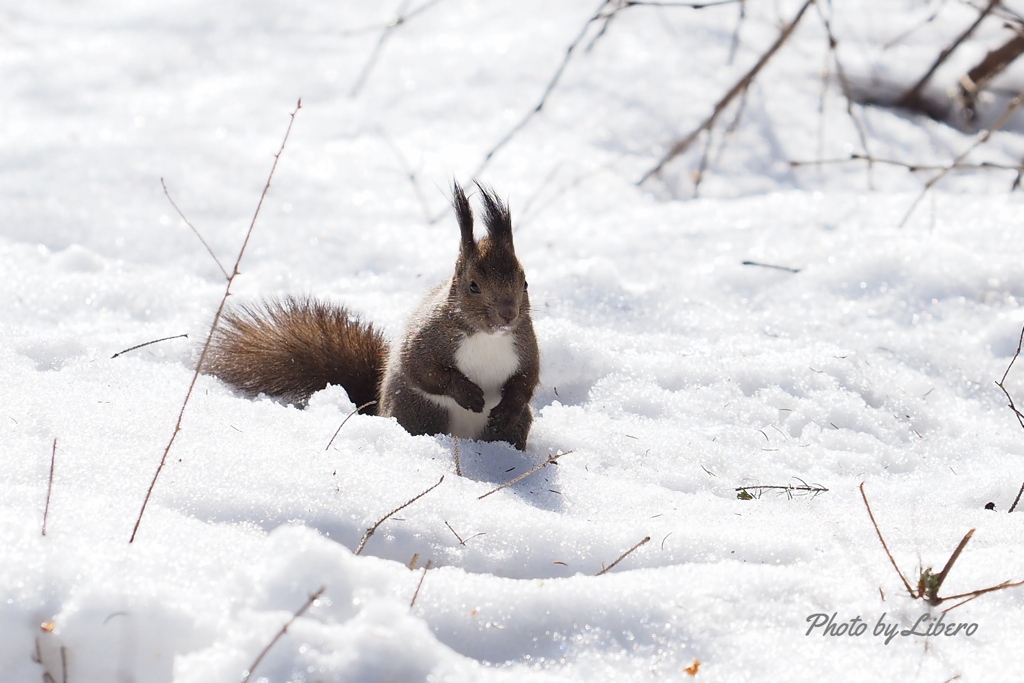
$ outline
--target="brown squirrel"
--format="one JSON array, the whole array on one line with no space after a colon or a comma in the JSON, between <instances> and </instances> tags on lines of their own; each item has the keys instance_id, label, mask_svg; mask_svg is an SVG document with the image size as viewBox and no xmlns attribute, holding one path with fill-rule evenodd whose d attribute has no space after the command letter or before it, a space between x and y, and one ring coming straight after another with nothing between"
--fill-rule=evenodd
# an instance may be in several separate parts
<instances>
[{"instance_id":1,"label":"brown squirrel","mask_svg":"<svg viewBox=\"0 0 1024 683\"><path fill-rule=\"evenodd\" d=\"M523 451L532 422L530 401L539 379L539 350L533 329L525 273L514 252L510 212L493 191L476 182L481 192L487 236L474 241L472 209L461 186L453 182L453 204L462 238L453 276L430 293L412 317L402 338L389 349L386 339L370 324L361 322L342 307L310 299L287 298L228 310L216 330L202 370L251 395L263 393L303 405L312 393L332 383L343 386L356 406L376 400L374 414L393 417L411 434L448 434L469 439L506 442Z\"/></svg>"}]
</instances>

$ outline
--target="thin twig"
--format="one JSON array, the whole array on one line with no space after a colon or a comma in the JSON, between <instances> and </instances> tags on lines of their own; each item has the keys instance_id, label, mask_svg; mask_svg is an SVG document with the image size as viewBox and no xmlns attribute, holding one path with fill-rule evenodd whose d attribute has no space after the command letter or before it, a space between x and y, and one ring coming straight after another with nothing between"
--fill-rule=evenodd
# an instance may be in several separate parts
<instances>
[{"instance_id":1,"label":"thin twig","mask_svg":"<svg viewBox=\"0 0 1024 683\"><path fill-rule=\"evenodd\" d=\"M917 206L935 184L956 168L970 153L990 139L992 135L1004 126L1018 107L1024 102L1024 91L1008 103L1006 109L997 121L991 126L973 143L953 161L950 165L934 176L926 183L922 191L912 204L900 222L898 227L903 227Z\"/></svg>"},{"instance_id":2,"label":"thin twig","mask_svg":"<svg viewBox=\"0 0 1024 683\"><path fill-rule=\"evenodd\" d=\"M942 171L950 168L949 165L914 164L899 160L867 156L857 153L853 153L847 157L812 160L792 160L788 162L791 167L816 166L839 164L862 161L874 164L890 165L903 168L912 173L931 171ZM960 163L953 166L951 170L958 171L990 170L1003 170L1024 171L1024 164L1003 164L985 161L977 163Z\"/></svg>"},{"instance_id":3,"label":"thin twig","mask_svg":"<svg viewBox=\"0 0 1024 683\"><path fill-rule=\"evenodd\" d=\"M229 278L229 274L200 233L197 228L193 225L178 206L170 194L163 177L160 180L163 191L166 197L179 216L190 228L200 241L223 274L225 278Z\"/></svg>"},{"instance_id":4,"label":"thin twig","mask_svg":"<svg viewBox=\"0 0 1024 683\"><path fill-rule=\"evenodd\" d=\"M449 523L445 519L444 524L449 528L459 541L461 546L465 546L468 541L479 536L485 535L486 532L479 532L465 539L462 538Z\"/></svg>"},{"instance_id":5,"label":"thin twig","mask_svg":"<svg viewBox=\"0 0 1024 683\"><path fill-rule=\"evenodd\" d=\"M955 599L959 596L951 596L951 598L939 598L938 593L949 572L954 564L973 535L976 529L970 529L965 535L947 561L940 573L934 576L934 580L930 583L928 591L929 595L924 596L930 604L936 605L947 599Z\"/></svg>"},{"instance_id":6,"label":"thin twig","mask_svg":"<svg viewBox=\"0 0 1024 683\"><path fill-rule=\"evenodd\" d=\"M911 595L915 595L915 593L897 565L888 547L875 519L864 489L864 483L862 482L859 487L860 491L873 526L886 554L897 573L903 582L906 589Z\"/></svg>"},{"instance_id":7,"label":"thin twig","mask_svg":"<svg viewBox=\"0 0 1024 683\"><path fill-rule=\"evenodd\" d=\"M836 67L836 75L841 91L846 102L846 112L853 124L866 158L871 159L871 153L868 144L868 136L861 121L854 113L853 108L854 100L851 87L844 68L838 54L838 42L832 30L831 23L822 10L820 4L816 4L816 9L829 40L829 52ZM868 188L873 190L872 165L869 160L867 170Z\"/></svg>"},{"instance_id":8,"label":"thin twig","mask_svg":"<svg viewBox=\"0 0 1024 683\"><path fill-rule=\"evenodd\" d=\"M642 546L651 540L650 536L646 536L645 538L624 553L617 559L609 565L598 572L595 576L601 576L609 571L629 555Z\"/></svg>"},{"instance_id":9,"label":"thin twig","mask_svg":"<svg viewBox=\"0 0 1024 683\"><path fill-rule=\"evenodd\" d=\"M350 91L350 97L356 97L359 93L376 63L386 42L390 37L393 31L413 17L440 1L438 0L429 0L417 8L407 13L406 10L411 0L405 0L399 8L396 17L386 25L378 41Z\"/></svg>"},{"instance_id":10,"label":"thin twig","mask_svg":"<svg viewBox=\"0 0 1024 683\"><path fill-rule=\"evenodd\" d=\"M281 155L284 150L294 123L295 117L302 105L300 98L295 108L290 114L290 119L279 150L274 156L274 160L251 221L235 262L232 272L227 278L225 290L210 327L210 331L200 353L194 372L177 418L173 432L163 452L161 459L147 491L132 532L129 543L134 542L143 516L160 474L165 465L169 453L180 430L184 414L201 372L215 332L224 311L234 279L240 273L239 267L252 234L265 198L269 191L272 179Z\"/></svg>"},{"instance_id":11,"label":"thin twig","mask_svg":"<svg viewBox=\"0 0 1024 683\"><path fill-rule=\"evenodd\" d=\"M188 338L188 334L180 334L150 341L130 347L118 352L111 356L112 360L124 354L147 346L169 340L181 338Z\"/></svg>"},{"instance_id":12,"label":"thin twig","mask_svg":"<svg viewBox=\"0 0 1024 683\"><path fill-rule=\"evenodd\" d=\"M1005 382L1010 371L1020 355L1024 344L1024 326L1022 329L1019 339L1017 348L1002 377L996 384L1003 392L1006 396L1009 403L1009 406L1015 415L1021 427L1024 428L1024 415L1017 408L1010 393L1005 386ZM1014 507L1020 498L1019 493L1014 503Z\"/></svg>"},{"instance_id":13,"label":"thin twig","mask_svg":"<svg viewBox=\"0 0 1024 683\"><path fill-rule=\"evenodd\" d=\"M60 651L61 656L62 672L62 683L68 683L67 650L66 646L61 646Z\"/></svg>"},{"instance_id":14,"label":"thin twig","mask_svg":"<svg viewBox=\"0 0 1024 683\"><path fill-rule=\"evenodd\" d=\"M420 592L422 586L424 582L427 572L432 566L432 560L428 560L426 564L423 569L421 576L416 589L410 603L410 610L413 608Z\"/></svg>"},{"instance_id":15,"label":"thin twig","mask_svg":"<svg viewBox=\"0 0 1024 683\"><path fill-rule=\"evenodd\" d=\"M734 98L749 87L752 82L781 46L786 42L797 26L806 11L816 0L806 0L790 23L783 29L775 42L758 60L755 64L719 101L715 106L710 116L688 135L675 143L654 167L644 174L637 184L641 185L654 175L658 174L668 162L686 151L699 135L713 126L721 114Z\"/></svg>"},{"instance_id":16,"label":"thin twig","mask_svg":"<svg viewBox=\"0 0 1024 683\"><path fill-rule=\"evenodd\" d=\"M802 491L814 493L828 492L830 490L822 486L814 485L801 485L797 486L783 485L758 485L756 486L750 486L738 487L734 489L737 492L753 490L773 490L796 491Z\"/></svg>"},{"instance_id":17,"label":"thin twig","mask_svg":"<svg viewBox=\"0 0 1024 683\"><path fill-rule=\"evenodd\" d=\"M381 135L385 142L394 153L403 171L413 187L414 192L419 202L424 216L424 220L429 223L432 219L430 209L425 196L420 186L419 180L416 173L412 168L404 154L395 142L381 129Z\"/></svg>"},{"instance_id":18,"label":"thin twig","mask_svg":"<svg viewBox=\"0 0 1024 683\"><path fill-rule=\"evenodd\" d=\"M443 474L438 482L424 491L393 510L375 523L372 527L368 528L359 543L354 553L356 555L360 555L368 540L385 521L403 509L407 507L439 486L444 480Z\"/></svg>"},{"instance_id":19,"label":"thin twig","mask_svg":"<svg viewBox=\"0 0 1024 683\"><path fill-rule=\"evenodd\" d=\"M741 265L748 266L754 266L780 270L796 274L797 273L801 272L799 268L795 268L752 261L741 261Z\"/></svg>"},{"instance_id":20,"label":"thin twig","mask_svg":"<svg viewBox=\"0 0 1024 683\"><path fill-rule=\"evenodd\" d=\"M508 482L478 497L478 501L503 489L511 486L526 478L541 469L555 462L563 456L573 452L572 450L566 452L548 456L546 461L538 465Z\"/></svg>"},{"instance_id":21,"label":"thin twig","mask_svg":"<svg viewBox=\"0 0 1024 683\"><path fill-rule=\"evenodd\" d=\"M1015 509L1024 493L1024 485L1023 483L1017 495L1007 513L1012 513Z\"/></svg>"},{"instance_id":22,"label":"thin twig","mask_svg":"<svg viewBox=\"0 0 1024 683\"><path fill-rule=\"evenodd\" d=\"M973 24L969 27L949 45L941 51L938 57L932 65L916 84L901 97L897 104L901 106L915 106L919 103L921 91L935 72L964 41L969 38L986 17L994 10L1001 0L989 0L988 5L980 11L979 15Z\"/></svg>"},{"instance_id":23,"label":"thin twig","mask_svg":"<svg viewBox=\"0 0 1024 683\"><path fill-rule=\"evenodd\" d=\"M457 476L462 477L463 475L461 466L461 462L459 442L459 437L453 435L453 446L455 467Z\"/></svg>"},{"instance_id":24,"label":"thin twig","mask_svg":"<svg viewBox=\"0 0 1024 683\"><path fill-rule=\"evenodd\" d=\"M55 459L57 444L57 437L55 437L52 446L51 460L49 473L47 493L42 526L42 536L46 536L48 514L49 510L54 476Z\"/></svg>"},{"instance_id":25,"label":"thin twig","mask_svg":"<svg viewBox=\"0 0 1024 683\"><path fill-rule=\"evenodd\" d=\"M341 430L350 418L361 410L377 403L377 400L372 400L357 407L346 416L336 431L332 436L327 445L325 451L329 449L340 432Z\"/></svg>"},{"instance_id":26,"label":"thin twig","mask_svg":"<svg viewBox=\"0 0 1024 683\"><path fill-rule=\"evenodd\" d=\"M247 683L258 665L279 639L285 635L289 627L311 607L322 595L326 591L326 586L323 586L309 597L307 601L298 609L268 644L264 647L255 660L244 673L241 683Z\"/></svg>"}]
</instances>

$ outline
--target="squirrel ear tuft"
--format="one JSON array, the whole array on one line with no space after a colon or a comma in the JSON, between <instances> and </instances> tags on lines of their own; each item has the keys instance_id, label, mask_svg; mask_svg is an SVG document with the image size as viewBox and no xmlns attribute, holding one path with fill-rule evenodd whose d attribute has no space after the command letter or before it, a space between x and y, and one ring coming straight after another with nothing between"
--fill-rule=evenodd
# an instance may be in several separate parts
<instances>
[{"instance_id":1,"label":"squirrel ear tuft","mask_svg":"<svg viewBox=\"0 0 1024 683\"><path fill-rule=\"evenodd\" d=\"M486 213L485 218L485 224L490 238L496 243L512 247L512 229L510 212L508 208L492 189L475 180L474 182L482 193L482 199Z\"/></svg>"},{"instance_id":2,"label":"squirrel ear tuft","mask_svg":"<svg viewBox=\"0 0 1024 683\"><path fill-rule=\"evenodd\" d=\"M465 254L471 254L475 252L476 246L473 233L474 221L471 206L461 186L453 179L452 186L452 203L461 233L461 251Z\"/></svg>"}]
</instances>

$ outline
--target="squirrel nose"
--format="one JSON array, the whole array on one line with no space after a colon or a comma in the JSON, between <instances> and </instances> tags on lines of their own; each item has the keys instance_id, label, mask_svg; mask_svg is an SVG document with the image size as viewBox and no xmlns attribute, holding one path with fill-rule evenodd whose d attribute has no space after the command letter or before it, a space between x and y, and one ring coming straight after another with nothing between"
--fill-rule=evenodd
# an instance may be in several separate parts
<instances>
[{"instance_id":1,"label":"squirrel nose","mask_svg":"<svg viewBox=\"0 0 1024 683\"><path fill-rule=\"evenodd\" d=\"M510 324L518 315L517 307L512 304L502 304L497 307L497 314L506 324Z\"/></svg>"}]
</instances>

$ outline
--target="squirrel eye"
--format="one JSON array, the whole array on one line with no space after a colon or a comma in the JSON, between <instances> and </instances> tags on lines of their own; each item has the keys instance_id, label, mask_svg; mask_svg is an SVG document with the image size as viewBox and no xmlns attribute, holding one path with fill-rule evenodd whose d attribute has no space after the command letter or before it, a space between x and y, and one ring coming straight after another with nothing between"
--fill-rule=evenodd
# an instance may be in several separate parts
<instances>
[{"instance_id":1,"label":"squirrel eye","mask_svg":"<svg viewBox=\"0 0 1024 683\"><path fill-rule=\"evenodd\" d=\"M471 281L469 286L469 290L471 293L478 294L482 291L479 286L475 281Z\"/></svg>"},{"instance_id":2,"label":"squirrel eye","mask_svg":"<svg viewBox=\"0 0 1024 683\"><path fill-rule=\"evenodd\" d=\"M528 289L528 282L524 281L524 291L527 291Z\"/></svg>"}]
</instances>

